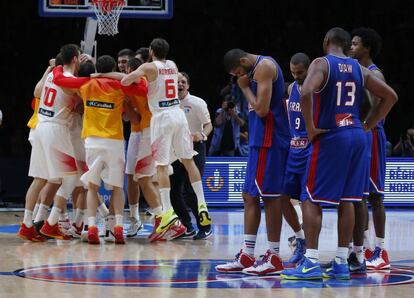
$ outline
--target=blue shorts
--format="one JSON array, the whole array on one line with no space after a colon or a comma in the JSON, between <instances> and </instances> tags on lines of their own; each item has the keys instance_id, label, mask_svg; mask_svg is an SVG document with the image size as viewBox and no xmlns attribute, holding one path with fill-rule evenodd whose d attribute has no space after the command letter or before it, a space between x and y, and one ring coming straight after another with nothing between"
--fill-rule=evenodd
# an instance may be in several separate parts
<instances>
[{"instance_id":1,"label":"blue shorts","mask_svg":"<svg viewBox=\"0 0 414 298\"><path fill-rule=\"evenodd\" d=\"M305 148L298 150L294 148L290 148L289 153L286 170L284 182L284 194L289 195L291 198L300 200L301 194L303 191L306 184L306 168L311 148L310 144Z\"/></svg>"},{"instance_id":2,"label":"blue shorts","mask_svg":"<svg viewBox=\"0 0 414 298\"><path fill-rule=\"evenodd\" d=\"M301 173L297 173L288 171L285 174L284 187L284 191L283 193L290 196L290 198L300 200L301 196L301 194L304 190L304 189L306 182L305 176L305 172Z\"/></svg>"},{"instance_id":3,"label":"blue shorts","mask_svg":"<svg viewBox=\"0 0 414 298\"><path fill-rule=\"evenodd\" d=\"M386 136L383 128L377 128L377 127L372 130L372 147L370 169L370 193L374 193L384 196L385 173L386 165Z\"/></svg>"},{"instance_id":4,"label":"blue shorts","mask_svg":"<svg viewBox=\"0 0 414 298\"><path fill-rule=\"evenodd\" d=\"M367 170L365 182L364 191L364 197L368 197L370 193L370 169L371 161L372 141L372 132L371 130L367 132L366 131L367 145L366 151L367 161L367 166L366 164Z\"/></svg>"},{"instance_id":5,"label":"blue shorts","mask_svg":"<svg viewBox=\"0 0 414 298\"><path fill-rule=\"evenodd\" d=\"M325 203L333 205L339 205L340 201L353 202L358 202L362 200L365 185L367 170L367 140L366 133L360 128L347 127L333 130L321 135L314 140L307 166L307 175L306 190L302 193L301 198L303 200L309 199L313 202L318 203Z\"/></svg>"},{"instance_id":6,"label":"blue shorts","mask_svg":"<svg viewBox=\"0 0 414 298\"><path fill-rule=\"evenodd\" d=\"M275 144L271 147L267 148L263 147L250 147L249 150L245 181L243 189L243 192L248 194L253 197L270 198L276 198L283 194L284 187L284 178L288 154L288 142L286 146L279 144Z\"/></svg>"}]
</instances>

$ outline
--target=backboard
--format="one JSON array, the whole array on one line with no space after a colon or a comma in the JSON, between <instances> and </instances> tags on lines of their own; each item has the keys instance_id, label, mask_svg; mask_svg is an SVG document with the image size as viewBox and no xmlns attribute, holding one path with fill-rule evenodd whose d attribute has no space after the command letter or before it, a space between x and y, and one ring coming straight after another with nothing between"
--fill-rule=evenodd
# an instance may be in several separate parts
<instances>
[{"instance_id":1,"label":"backboard","mask_svg":"<svg viewBox=\"0 0 414 298\"><path fill-rule=\"evenodd\" d=\"M125 0L126 4L121 14L121 18L164 19L172 18L173 12L173 0ZM90 0L38 0L39 15L43 17L96 17L91 6Z\"/></svg>"}]
</instances>

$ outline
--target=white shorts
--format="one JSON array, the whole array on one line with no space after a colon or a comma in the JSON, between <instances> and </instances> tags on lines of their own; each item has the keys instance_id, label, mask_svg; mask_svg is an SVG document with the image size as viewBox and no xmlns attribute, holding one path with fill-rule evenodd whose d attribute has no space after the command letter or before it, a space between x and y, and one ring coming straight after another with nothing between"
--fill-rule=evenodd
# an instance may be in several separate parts
<instances>
[{"instance_id":1,"label":"white shorts","mask_svg":"<svg viewBox=\"0 0 414 298\"><path fill-rule=\"evenodd\" d=\"M39 122L33 135L34 137L29 172L29 176L42 178L51 181L60 180L65 177L75 175L77 174L77 167L72 144L70 140L70 135L69 128L61 124L49 122Z\"/></svg>"},{"instance_id":2,"label":"white shorts","mask_svg":"<svg viewBox=\"0 0 414 298\"><path fill-rule=\"evenodd\" d=\"M31 128L29 134L28 139L31 145L32 146L33 146L33 142L35 137L34 130L35 129Z\"/></svg>"},{"instance_id":3,"label":"white shorts","mask_svg":"<svg viewBox=\"0 0 414 298\"><path fill-rule=\"evenodd\" d=\"M127 154L126 168L125 173L130 175L134 175L135 173L135 168L138 156L138 152L141 136L141 132L131 132L128 143Z\"/></svg>"},{"instance_id":4,"label":"white shorts","mask_svg":"<svg viewBox=\"0 0 414 298\"><path fill-rule=\"evenodd\" d=\"M142 131L138 149L137 160L134 169L134 180L144 177L150 177L156 174L155 161L151 149L150 128L146 128Z\"/></svg>"},{"instance_id":5,"label":"white shorts","mask_svg":"<svg viewBox=\"0 0 414 298\"><path fill-rule=\"evenodd\" d=\"M177 158L182 159L191 159L196 153L193 149L193 143L187 120L184 113L180 108L176 108L155 113L152 115L150 129L151 127L151 147L155 160L156 166L161 165L168 165L175 161Z\"/></svg>"},{"instance_id":6,"label":"white shorts","mask_svg":"<svg viewBox=\"0 0 414 298\"><path fill-rule=\"evenodd\" d=\"M71 134L71 141L73 146L78 172L78 177L76 185L76 187L84 186L80 180L81 175L85 173L88 169L86 163L85 143L81 136L82 130L82 117L74 117L70 132Z\"/></svg>"},{"instance_id":7,"label":"white shorts","mask_svg":"<svg viewBox=\"0 0 414 298\"><path fill-rule=\"evenodd\" d=\"M81 180L86 187L91 183L99 186L102 179L106 185L108 185L123 188L124 182L125 155L124 148L124 140L109 139L94 137L89 137L85 139L86 161L89 170L81 176Z\"/></svg>"}]
</instances>

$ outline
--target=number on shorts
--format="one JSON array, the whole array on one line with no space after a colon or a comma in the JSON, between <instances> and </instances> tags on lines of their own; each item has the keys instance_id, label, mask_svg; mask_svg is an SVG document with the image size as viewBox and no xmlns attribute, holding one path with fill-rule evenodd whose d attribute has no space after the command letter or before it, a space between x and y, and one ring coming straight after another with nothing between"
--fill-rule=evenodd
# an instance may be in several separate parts
<instances>
[{"instance_id":1,"label":"number on shorts","mask_svg":"<svg viewBox=\"0 0 414 298\"><path fill-rule=\"evenodd\" d=\"M345 82L345 87L349 87L346 89L348 90L347 94L348 98L345 102L344 105L347 106L354 106L355 96L356 87L355 82ZM336 83L337 91L337 106L340 106L341 104L342 86L342 82L338 82Z\"/></svg>"},{"instance_id":2,"label":"number on shorts","mask_svg":"<svg viewBox=\"0 0 414 298\"><path fill-rule=\"evenodd\" d=\"M166 80L165 81L165 89L166 95L165 93L166 98L176 98L176 85L173 79L168 79Z\"/></svg>"},{"instance_id":3,"label":"number on shorts","mask_svg":"<svg viewBox=\"0 0 414 298\"><path fill-rule=\"evenodd\" d=\"M45 90L44 101L43 101L45 106L51 107L55 104L54 103L57 93L58 92L54 89L49 87L45 87Z\"/></svg>"}]
</instances>

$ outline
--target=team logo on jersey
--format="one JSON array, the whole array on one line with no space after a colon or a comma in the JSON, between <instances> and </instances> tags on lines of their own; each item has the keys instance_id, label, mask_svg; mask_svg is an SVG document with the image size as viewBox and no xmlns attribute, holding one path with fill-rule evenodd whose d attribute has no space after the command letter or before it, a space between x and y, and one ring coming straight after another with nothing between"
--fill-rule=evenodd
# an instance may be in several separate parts
<instances>
[{"instance_id":1,"label":"team logo on jersey","mask_svg":"<svg viewBox=\"0 0 414 298\"><path fill-rule=\"evenodd\" d=\"M337 127L351 126L354 125L354 121L351 114L338 114L334 116L336 117L336 123Z\"/></svg>"},{"instance_id":2,"label":"team logo on jersey","mask_svg":"<svg viewBox=\"0 0 414 298\"><path fill-rule=\"evenodd\" d=\"M51 111L41 108L40 107L38 113L44 116L49 117L53 117L55 113L54 111Z\"/></svg>"},{"instance_id":3,"label":"team logo on jersey","mask_svg":"<svg viewBox=\"0 0 414 298\"><path fill-rule=\"evenodd\" d=\"M115 105L114 103L103 102L91 100L87 100L86 103L86 105L90 107L94 107L108 109L114 109Z\"/></svg>"},{"instance_id":4,"label":"team logo on jersey","mask_svg":"<svg viewBox=\"0 0 414 298\"><path fill-rule=\"evenodd\" d=\"M192 107L190 106L184 106L183 109L185 113L190 113L192 109Z\"/></svg>"},{"instance_id":5,"label":"team logo on jersey","mask_svg":"<svg viewBox=\"0 0 414 298\"><path fill-rule=\"evenodd\" d=\"M216 192L220 191L224 184L224 179L220 174L219 170L217 169L216 169L213 176L209 176L206 180L207 186L211 191Z\"/></svg>"},{"instance_id":6,"label":"team logo on jersey","mask_svg":"<svg viewBox=\"0 0 414 298\"><path fill-rule=\"evenodd\" d=\"M171 100L165 101L160 101L159 103L159 107L161 108L165 108L177 105L179 104L179 100L176 98Z\"/></svg>"}]
</instances>

